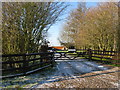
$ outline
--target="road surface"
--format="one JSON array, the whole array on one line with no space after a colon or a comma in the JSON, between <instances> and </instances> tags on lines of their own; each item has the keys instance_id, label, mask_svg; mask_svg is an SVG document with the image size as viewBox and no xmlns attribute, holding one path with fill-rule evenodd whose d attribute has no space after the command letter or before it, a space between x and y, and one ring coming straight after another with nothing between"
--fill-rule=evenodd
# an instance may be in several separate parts
<instances>
[{"instance_id":1,"label":"road surface","mask_svg":"<svg viewBox=\"0 0 120 90\"><path fill-rule=\"evenodd\" d=\"M106 67L96 63L96 62L89 61L84 59L80 59L82 60L63 60L65 61L61 60L56 60L57 64L56 67L57 69L54 75L50 77L41 83L41 82L36 85L35 85L30 88L44 88L47 86L43 86L47 84L48 86L51 85L50 83L62 81L74 79L76 79L83 75L87 73L97 72L98 71L103 71L111 69L108 67Z\"/></svg>"},{"instance_id":2,"label":"road surface","mask_svg":"<svg viewBox=\"0 0 120 90\"><path fill-rule=\"evenodd\" d=\"M48 87L57 88L72 88L76 87L79 88L83 87L90 88L92 87L93 88L99 87L106 88L111 86L113 88L118 86L118 67L112 70L110 67L106 67L99 64L95 62L86 60L87 59L80 59L78 60L56 60L56 64L53 68L49 68L45 70L41 71L39 71L35 73L25 76L23 76L2 80L0 87L7 88L5 87L10 88L20 87L25 88L50 88ZM112 73L104 74L104 73L105 72L112 72ZM104 82L106 84L101 84ZM78 86L81 85L84 84L83 86ZM95 85L96 83L96 87L94 87ZM114 71L116 73L113 73ZM103 75L101 75L102 73L103 73ZM88 83L89 81L89 85ZM112 75L113 74L115 75Z\"/></svg>"}]
</instances>

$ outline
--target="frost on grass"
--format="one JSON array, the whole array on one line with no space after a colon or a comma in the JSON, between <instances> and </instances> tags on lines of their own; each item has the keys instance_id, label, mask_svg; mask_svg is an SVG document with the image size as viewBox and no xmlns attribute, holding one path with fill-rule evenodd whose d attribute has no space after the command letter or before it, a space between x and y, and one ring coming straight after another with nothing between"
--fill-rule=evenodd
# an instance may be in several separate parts
<instances>
[{"instance_id":1,"label":"frost on grass","mask_svg":"<svg viewBox=\"0 0 120 90\"><path fill-rule=\"evenodd\" d=\"M84 74L86 75L82 75L74 79L60 81L58 82L50 83L39 85L38 88L42 87L43 88L47 87L48 88L118 88L118 83L119 79L118 78L118 73L120 73L115 71L118 71L118 67L108 70L104 71L100 71Z\"/></svg>"},{"instance_id":2,"label":"frost on grass","mask_svg":"<svg viewBox=\"0 0 120 90\"><path fill-rule=\"evenodd\" d=\"M46 78L47 78L53 74L54 73L54 69L50 69L52 70L43 70L45 71L35 73L30 75L17 77L4 79L3 79L1 84L0 82L0 87L5 88L29 88L35 85L36 85L41 81L46 80Z\"/></svg>"},{"instance_id":3,"label":"frost on grass","mask_svg":"<svg viewBox=\"0 0 120 90\"><path fill-rule=\"evenodd\" d=\"M117 82L118 80L118 72L115 72L119 69L117 67L112 69L110 69L107 67L102 66L94 62L82 61L58 61L58 64L52 69L48 69L45 71L39 72L26 76L16 77L11 79L7 79L3 80L1 87L5 88L10 87L14 87L31 88L105 88L109 87L113 88L118 86ZM108 73L110 72L114 72L115 73ZM15 86L18 85L20 86Z\"/></svg>"}]
</instances>

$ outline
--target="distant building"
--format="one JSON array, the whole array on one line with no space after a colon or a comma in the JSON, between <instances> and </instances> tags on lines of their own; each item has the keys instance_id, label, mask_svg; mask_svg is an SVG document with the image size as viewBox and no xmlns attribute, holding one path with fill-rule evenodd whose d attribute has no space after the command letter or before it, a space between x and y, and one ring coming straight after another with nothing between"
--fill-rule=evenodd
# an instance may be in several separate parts
<instances>
[{"instance_id":1,"label":"distant building","mask_svg":"<svg viewBox=\"0 0 120 90\"><path fill-rule=\"evenodd\" d=\"M57 49L61 50L65 50L67 48L64 46L53 46L51 47Z\"/></svg>"}]
</instances>

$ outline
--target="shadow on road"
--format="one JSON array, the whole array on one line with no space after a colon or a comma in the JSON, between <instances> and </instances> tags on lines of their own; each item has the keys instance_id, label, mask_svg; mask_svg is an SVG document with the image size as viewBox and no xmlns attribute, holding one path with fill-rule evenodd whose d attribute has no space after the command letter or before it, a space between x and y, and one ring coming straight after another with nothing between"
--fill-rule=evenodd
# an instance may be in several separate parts
<instances>
[{"instance_id":1,"label":"shadow on road","mask_svg":"<svg viewBox=\"0 0 120 90\"><path fill-rule=\"evenodd\" d=\"M69 80L80 78L83 78L96 76L106 74L118 72L120 72L120 70L114 71L105 71L111 69L108 67L106 67L95 62L84 60L70 60L64 61L60 60L55 62L57 62L57 63L53 68L42 71L40 71L36 73L26 76L17 77L10 79L6 79L2 81L2 83L1 87L5 87L13 85L19 85L20 87L35 88L39 86L40 85L47 83L58 82L58 81ZM90 74L88 73L93 73L92 75L87 75L85 74ZM94 73L94 72L98 71L98 73ZM83 76L84 75L86 76Z\"/></svg>"},{"instance_id":2,"label":"shadow on road","mask_svg":"<svg viewBox=\"0 0 120 90\"><path fill-rule=\"evenodd\" d=\"M65 80L77 79L78 78L83 78L96 76L106 74L118 72L120 72L120 70L114 71L105 71L110 69L109 67L105 67L99 64L98 64L95 62L87 61L87 60L85 61L57 61L57 66L56 64L57 69L57 73L56 71L55 75L43 82L40 82L36 85L31 87L31 88L35 88L39 85L41 85L47 83L57 82ZM99 73L95 73L91 75L87 75L83 76L84 74L96 72L97 70L98 72Z\"/></svg>"}]
</instances>

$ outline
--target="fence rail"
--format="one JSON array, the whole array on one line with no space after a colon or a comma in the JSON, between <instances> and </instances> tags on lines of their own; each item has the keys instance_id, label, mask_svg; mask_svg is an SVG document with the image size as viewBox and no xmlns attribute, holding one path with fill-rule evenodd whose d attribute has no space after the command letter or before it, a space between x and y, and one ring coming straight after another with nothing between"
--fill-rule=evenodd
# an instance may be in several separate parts
<instances>
[{"instance_id":1,"label":"fence rail","mask_svg":"<svg viewBox=\"0 0 120 90\"><path fill-rule=\"evenodd\" d=\"M54 59L54 53L52 52L42 52L40 53L21 54L17 54L1 55L0 57L2 57L2 62L0 62L1 65L2 63L2 69L0 69L1 73L2 71L2 76L0 78L14 77L17 76L29 74L31 73L47 67L53 65Z\"/></svg>"},{"instance_id":2,"label":"fence rail","mask_svg":"<svg viewBox=\"0 0 120 90\"><path fill-rule=\"evenodd\" d=\"M61 59L63 57L67 58L66 54L67 55L70 55L70 54L68 51L57 51L53 52L44 52L38 53L22 54L14 54L4 55L0 55L1 58L2 56L2 62L0 62L1 65L2 63L2 69L0 69L1 72L2 70L2 76L0 78L14 77L17 76L29 74L31 73L47 67L52 66L55 59L59 59L59 58ZM75 59L77 57L85 57L89 59L89 60L93 60L98 61L106 62L110 63L108 62L118 65L120 65L120 52L116 51L95 50L87 49L76 49L76 53L75 51L74 54L72 54L71 55L75 56L71 59ZM54 56L55 52L56 54L58 53L59 55ZM72 57L68 57L69 60ZM73 55L75 54L76 55L76 56Z\"/></svg>"},{"instance_id":3,"label":"fence rail","mask_svg":"<svg viewBox=\"0 0 120 90\"><path fill-rule=\"evenodd\" d=\"M120 52L118 51L108 51L102 50L104 51L100 50L94 50L88 49L87 52L88 57L86 57L90 60L100 61L114 64L119 65L120 65Z\"/></svg>"},{"instance_id":4,"label":"fence rail","mask_svg":"<svg viewBox=\"0 0 120 90\"><path fill-rule=\"evenodd\" d=\"M113 64L120 65L120 52L118 51L113 51L99 50L85 49L76 49L76 52L74 52L78 55L74 58L72 59L75 59L77 57L84 57L90 60L98 61L105 62ZM56 59L58 59L60 58L60 60L62 55L61 54L63 53L63 56L67 58L68 57L64 55L69 54L69 51L65 50L63 50L58 52L60 55L58 55L58 57L57 56L56 54L56 58L57 57ZM69 56L68 59L70 59Z\"/></svg>"}]
</instances>

